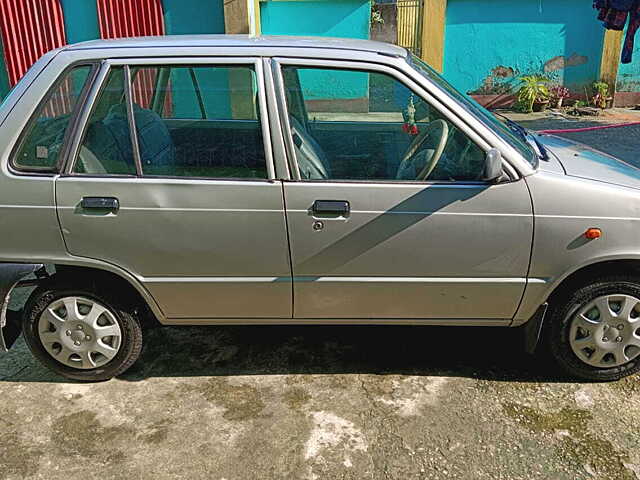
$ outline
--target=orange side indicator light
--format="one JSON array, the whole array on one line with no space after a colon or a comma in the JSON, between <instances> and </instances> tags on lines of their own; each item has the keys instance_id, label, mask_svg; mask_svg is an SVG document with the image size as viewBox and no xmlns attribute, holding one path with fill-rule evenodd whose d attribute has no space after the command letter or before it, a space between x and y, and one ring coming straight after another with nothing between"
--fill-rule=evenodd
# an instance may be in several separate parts
<instances>
[{"instance_id":1,"label":"orange side indicator light","mask_svg":"<svg viewBox=\"0 0 640 480\"><path fill-rule=\"evenodd\" d=\"M585 231L584 235L586 238L591 240L600 238L602 235L602 233L601 229L597 228L590 228Z\"/></svg>"}]
</instances>

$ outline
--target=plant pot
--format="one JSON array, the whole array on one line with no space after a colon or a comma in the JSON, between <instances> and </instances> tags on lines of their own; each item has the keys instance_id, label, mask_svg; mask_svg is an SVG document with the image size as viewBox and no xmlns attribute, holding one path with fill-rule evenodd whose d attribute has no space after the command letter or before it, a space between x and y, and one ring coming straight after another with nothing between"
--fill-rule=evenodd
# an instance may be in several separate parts
<instances>
[{"instance_id":1,"label":"plant pot","mask_svg":"<svg viewBox=\"0 0 640 480\"><path fill-rule=\"evenodd\" d=\"M542 101L537 101L533 103L533 111L536 112L541 112L545 111L549 102L548 100L544 100Z\"/></svg>"}]
</instances>

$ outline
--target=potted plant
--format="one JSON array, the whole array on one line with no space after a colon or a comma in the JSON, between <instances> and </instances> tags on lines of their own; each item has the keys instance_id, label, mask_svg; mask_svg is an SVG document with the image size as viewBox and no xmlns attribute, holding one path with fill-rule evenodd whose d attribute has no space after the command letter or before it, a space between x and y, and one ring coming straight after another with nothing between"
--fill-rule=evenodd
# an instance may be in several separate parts
<instances>
[{"instance_id":1,"label":"potted plant","mask_svg":"<svg viewBox=\"0 0 640 480\"><path fill-rule=\"evenodd\" d=\"M607 83L603 82L595 82L593 85L595 92L591 100L593 106L603 109L607 108L613 99L609 94L609 87Z\"/></svg>"},{"instance_id":2,"label":"potted plant","mask_svg":"<svg viewBox=\"0 0 640 480\"><path fill-rule=\"evenodd\" d=\"M570 96L570 92L569 89L561 85L553 85L549 90L551 103L557 108L562 108L564 100Z\"/></svg>"},{"instance_id":3,"label":"potted plant","mask_svg":"<svg viewBox=\"0 0 640 480\"><path fill-rule=\"evenodd\" d=\"M527 113L534 111L543 111L546 107L549 101L549 90L547 86L549 82L548 78L540 75L527 75L520 77L521 85L517 93L518 103L521 110Z\"/></svg>"}]
</instances>

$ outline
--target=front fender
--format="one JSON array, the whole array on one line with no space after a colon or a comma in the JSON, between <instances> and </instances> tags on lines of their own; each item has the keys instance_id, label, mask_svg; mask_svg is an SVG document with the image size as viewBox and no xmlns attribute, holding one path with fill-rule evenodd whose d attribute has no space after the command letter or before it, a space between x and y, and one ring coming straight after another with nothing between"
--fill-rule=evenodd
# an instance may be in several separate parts
<instances>
[{"instance_id":1,"label":"front fender","mask_svg":"<svg viewBox=\"0 0 640 480\"><path fill-rule=\"evenodd\" d=\"M0 267L0 352L7 352L20 334L21 328L19 315L8 315L8 307L12 290L24 278L42 268L43 264L16 264L2 263Z\"/></svg>"}]
</instances>

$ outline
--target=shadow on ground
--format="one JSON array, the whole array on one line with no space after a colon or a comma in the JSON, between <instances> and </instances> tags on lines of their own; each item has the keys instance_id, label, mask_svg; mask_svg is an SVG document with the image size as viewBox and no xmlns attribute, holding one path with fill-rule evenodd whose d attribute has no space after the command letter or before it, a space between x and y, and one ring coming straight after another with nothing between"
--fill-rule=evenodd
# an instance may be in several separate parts
<instances>
[{"instance_id":1,"label":"shadow on ground","mask_svg":"<svg viewBox=\"0 0 640 480\"><path fill-rule=\"evenodd\" d=\"M208 327L167 327L150 330L146 333L144 350L139 361L120 379L133 382L155 377L314 374L393 374L427 376L465 377L501 381L531 382L564 381L554 368L539 358L525 354L522 348L522 339L520 330L494 327L356 326L212 326ZM0 379L13 382L56 382L65 380L54 376L29 357L29 353L20 341L17 349L9 354L14 356L12 372L3 373L0 364Z\"/></svg>"}]
</instances>

